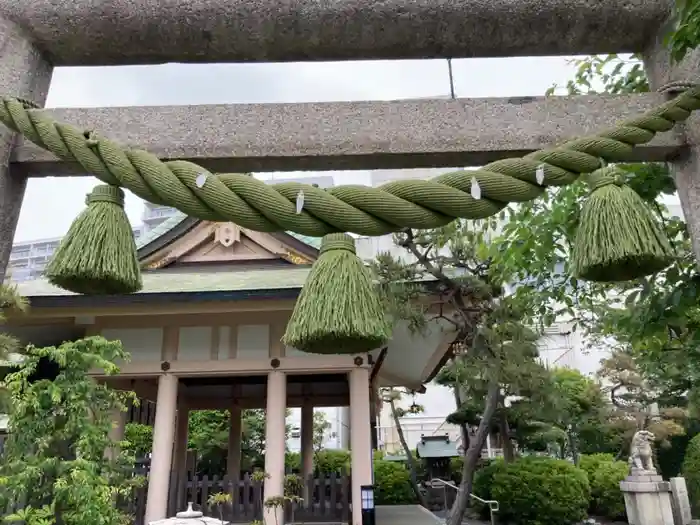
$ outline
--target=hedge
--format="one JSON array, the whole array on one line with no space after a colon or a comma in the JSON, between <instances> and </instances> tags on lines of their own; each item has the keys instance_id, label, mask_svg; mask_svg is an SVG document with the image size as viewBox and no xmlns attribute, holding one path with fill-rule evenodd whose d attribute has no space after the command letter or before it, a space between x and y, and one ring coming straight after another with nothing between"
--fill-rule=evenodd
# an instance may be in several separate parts
<instances>
[{"instance_id":1,"label":"hedge","mask_svg":"<svg viewBox=\"0 0 700 525\"><path fill-rule=\"evenodd\" d=\"M375 460L373 464L374 469L375 505L394 505L415 504L416 500L410 484L410 473L404 464L400 462L381 460Z\"/></svg>"},{"instance_id":2,"label":"hedge","mask_svg":"<svg viewBox=\"0 0 700 525\"><path fill-rule=\"evenodd\" d=\"M586 472L591 490L591 499L589 509L590 514L602 517L618 520L626 520L624 497L620 488L620 482L628 475L629 467L625 461L615 461L613 454L593 454L591 455L584 455L580 457L579 467Z\"/></svg>"},{"instance_id":3,"label":"hedge","mask_svg":"<svg viewBox=\"0 0 700 525\"><path fill-rule=\"evenodd\" d=\"M685 477L690 501L694 517L700 515L700 433L691 439L686 450L683 462L682 469L683 476Z\"/></svg>"},{"instance_id":4,"label":"hedge","mask_svg":"<svg viewBox=\"0 0 700 525\"><path fill-rule=\"evenodd\" d=\"M499 520L514 525L572 525L586 519L590 498L590 489L586 473L567 461L540 457L524 457L510 463L495 461L478 472L475 481L475 493L481 497L497 500L500 505Z\"/></svg>"}]
</instances>

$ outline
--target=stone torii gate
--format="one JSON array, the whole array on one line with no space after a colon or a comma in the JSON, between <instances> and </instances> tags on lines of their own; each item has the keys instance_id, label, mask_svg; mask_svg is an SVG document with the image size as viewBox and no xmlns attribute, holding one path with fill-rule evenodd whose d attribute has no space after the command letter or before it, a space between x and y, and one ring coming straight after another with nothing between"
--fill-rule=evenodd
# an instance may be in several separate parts
<instances>
[{"instance_id":1,"label":"stone torii gate","mask_svg":"<svg viewBox=\"0 0 700 525\"><path fill-rule=\"evenodd\" d=\"M365 0L285 0L172 0L166 3L156 0L0 0L0 94L25 98L43 106L54 66L146 65L167 62L224 62L532 56L627 52L643 53L652 88L662 92L640 95L533 98L400 101L76 109L51 110L53 118L82 128L102 130L116 143L146 149L162 159L187 159L215 172L476 166L529 152L610 127L625 118L656 107L673 94L672 84L694 82L700 70L700 52L692 53L682 64L672 65L663 42L674 0L387 0L381 3ZM0 126L0 279L4 277L28 177L86 175L77 165L64 162ZM634 150L628 161L671 161L696 254L700 260L700 122L696 117Z\"/></svg>"},{"instance_id":2,"label":"stone torii gate","mask_svg":"<svg viewBox=\"0 0 700 525\"><path fill-rule=\"evenodd\" d=\"M641 51L654 89L675 81L692 81L697 75L697 53L673 68L661 42L673 0L519 0L390 0L381 4L362 0L322 3L315 0L252 3L247 0L174 1L136 0L108 2L33 0L0 0L0 92L44 103L54 66L153 64L168 62L212 62L532 56ZM642 95L504 99L480 99L284 104L253 104L52 110L57 120L108 132L111 139L125 145L142 147L165 159L189 159L211 170L235 172L284 170L398 168L478 165L527 152L609 126L630 115L655 107L668 95L651 93ZM59 160L0 126L0 276L4 276L28 177L83 175L79 167ZM696 117L636 150L632 160L672 160L684 211L694 238L696 255L700 255L700 179L698 175L700 126Z\"/></svg>"},{"instance_id":3,"label":"stone torii gate","mask_svg":"<svg viewBox=\"0 0 700 525\"><path fill-rule=\"evenodd\" d=\"M362 0L325 3L309 0L251 3L247 0L173 1L166 4L152 0L106 2L34 0L0 0L0 92L44 103L54 66L153 64L171 61L204 62L387 59L532 56L641 51L654 89L675 80L688 81L697 77L697 55L692 55L679 67L672 67L661 42L673 0L612 0L596 2L585 0L390 0L381 4ZM53 110L57 120L105 131L118 143L145 148L164 159L190 159L213 171L266 171L277 170L399 168L479 165L554 144L607 126L660 104L666 95L650 94L610 97L600 96L512 99L480 99L284 104L253 104ZM0 128L0 276L4 276L28 177L84 175L78 166L58 162L54 156ZM663 134L648 144L635 149L635 160L672 160L684 211L695 241L695 254L700 255L700 200L698 176L700 125L693 117L679 132Z\"/></svg>"}]
</instances>

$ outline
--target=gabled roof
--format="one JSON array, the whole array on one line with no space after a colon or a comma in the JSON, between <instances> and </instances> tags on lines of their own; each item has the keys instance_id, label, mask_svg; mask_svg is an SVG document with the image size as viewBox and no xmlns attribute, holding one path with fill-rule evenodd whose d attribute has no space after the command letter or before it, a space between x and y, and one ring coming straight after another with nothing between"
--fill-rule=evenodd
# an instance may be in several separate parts
<instances>
[{"instance_id":1,"label":"gabled roof","mask_svg":"<svg viewBox=\"0 0 700 525\"><path fill-rule=\"evenodd\" d=\"M267 234L247 233L269 244L287 246L294 252L301 255L294 264L263 266L236 266L213 268L196 264L180 268L167 267L157 264L153 266L146 264L167 253L181 241L194 234L199 229L206 228L205 221L189 217L182 212L177 213L135 240L139 259L145 264L143 276L143 289L137 295L172 293L189 294L203 293L267 291L300 289L305 281L312 263L317 257L322 239L284 232ZM42 297L55 299L77 295L53 286L45 278L19 283L19 290L22 295L32 298ZM268 255L267 262L275 262L275 255ZM241 238L245 237L246 230L242 230ZM246 242L251 242L246 236Z\"/></svg>"},{"instance_id":2,"label":"gabled roof","mask_svg":"<svg viewBox=\"0 0 700 525\"><path fill-rule=\"evenodd\" d=\"M144 272L143 277L143 289L133 295L146 294L212 292L293 289L302 287L310 270L310 266L290 266L273 268L255 269L247 269L243 271L199 272L193 271L171 272ZM21 294L26 297L70 296L79 295L54 286L44 279L20 283L18 287Z\"/></svg>"},{"instance_id":3,"label":"gabled roof","mask_svg":"<svg viewBox=\"0 0 700 525\"><path fill-rule=\"evenodd\" d=\"M421 441L418 443L416 451L419 458L446 458L457 457L461 455L456 442L450 440L448 436L422 436Z\"/></svg>"},{"instance_id":4,"label":"gabled roof","mask_svg":"<svg viewBox=\"0 0 700 525\"><path fill-rule=\"evenodd\" d=\"M193 222L192 226L202 221L190 218L184 213L177 211L176 213L154 228L146 232L136 239L137 250L140 250L163 236L188 220ZM315 249L320 249L322 239L317 237L312 237L299 234L292 232L285 232L285 234Z\"/></svg>"},{"instance_id":5,"label":"gabled roof","mask_svg":"<svg viewBox=\"0 0 700 525\"><path fill-rule=\"evenodd\" d=\"M187 215L177 210L176 214L162 222L154 228L143 233L140 237L136 239L136 245L138 250L142 249L152 242L156 240L179 225L189 217Z\"/></svg>"},{"instance_id":6,"label":"gabled roof","mask_svg":"<svg viewBox=\"0 0 700 525\"><path fill-rule=\"evenodd\" d=\"M311 264L318 256L321 239L285 232L264 233L252 231L232 223L219 223L191 218L180 212L174 215L149 232L138 238L136 242L139 259L145 269L160 269L182 263L190 265L197 264L211 265L213 263L235 265L244 262L260 262L263 258L269 263L273 260L291 262L295 264Z\"/></svg>"}]
</instances>

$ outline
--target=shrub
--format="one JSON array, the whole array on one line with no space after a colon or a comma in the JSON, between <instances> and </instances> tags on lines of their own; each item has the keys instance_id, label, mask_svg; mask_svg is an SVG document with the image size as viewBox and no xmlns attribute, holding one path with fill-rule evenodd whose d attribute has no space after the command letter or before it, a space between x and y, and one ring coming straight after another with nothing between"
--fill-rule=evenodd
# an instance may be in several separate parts
<instances>
[{"instance_id":1,"label":"shrub","mask_svg":"<svg viewBox=\"0 0 700 525\"><path fill-rule=\"evenodd\" d=\"M683 462L682 469L683 475L686 480L689 496L694 516L700 515L700 434L692 438L688 445Z\"/></svg>"},{"instance_id":2,"label":"shrub","mask_svg":"<svg viewBox=\"0 0 700 525\"><path fill-rule=\"evenodd\" d=\"M410 482L410 475L404 464L400 462L381 460L374 460L375 505L394 505L411 504L416 503Z\"/></svg>"},{"instance_id":3,"label":"shrub","mask_svg":"<svg viewBox=\"0 0 700 525\"><path fill-rule=\"evenodd\" d=\"M137 459L143 458L152 452L153 430L151 426L138 423L127 423L125 427L124 431L125 449L133 453Z\"/></svg>"},{"instance_id":4,"label":"shrub","mask_svg":"<svg viewBox=\"0 0 700 525\"><path fill-rule=\"evenodd\" d=\"M483 466L475 472L472 490L473 494L484 500L492 500L492 489L495 475L499 472L505 471L506 463L500 458L486 460ZM489 520L490 512L488 506L475 502L474 507L479 513L482 519Z\"/></svg>"},{"instance_id":5,"label":"shrub","mask_svg":"<svg viewBox=\"0 0 700 525\"><path fill-rule=\"evenodd\" d=\"M285 471L293 473L301 473L301 455L299 452L295 452L287 451L285 454Z\"/></svg>"},{"instance_id":6,"label":"shrub","mask_svg":"<svg viewBox=\"0 0 700 525\"><path fill-rule=\"evenodd\" d=\"M593 474L601 465L615 461L613 454L603 453L594 453L596 454L585 455L581 455L579 459L579 463L578 467L585 471L590 478Z\"/></svg>"},{"instance_id":7,"label":"shrub","mask_svg":"<svg viewBox=\"0 0 700 525\"><path fill-rule=\"evenodd\" d=\"M350 471L350 452L344 450L330 449L326 449L318 452L315 457L315 469L317 473L324 474L341 473Z\"/></svg>"},{"instance_id":8,"label":"shrub","mask_svg":"<svg viewBox=\"0 0 700 525\"><path fill-rule=\"evenodd\" d=\"M700 433L700 421L695 419L690 419L685 421L685 434L681 435L674 435L667 438L668 446L664 446L658 447L656 451L657 469L659 474L665 479L678 476L682 476L682 466L686 451L691 439Z\"/></svg>"},{"instance_id":9,"label":"shrub","mask_svg":"<svg viewBox=\"0 0 700 525\"><path fill-rule=\"evenodd\" d=\"M599 454L581 455L578 467L586 472L591 490L591 497L589 512L595 515L615 519L624 519L626 515L623 495L619 487L619 482L625 478L629 470L627 463L623 461L616 461L612 454L597 453Z\"/></svg>"},{"instance_id":10,"label":"shrub","mask_svg":"<svg viewBox=\"0 0 700 525\"><path fill-rule=\"evenodd\" d=\"M491 498L500 502L499 520L515 525L567 525L577 523L586 518L590 497L589 483L585 472L566 461L547 458L527 457L493 468L491 490Z\"/></svg>"},{"instance_id":11,"label":"shrub","mask_svg":"<svg viewBox=\"0 0 700 525\"><path fill-rule=\"evenodd\" d=\"M614 519L626 519L626 512L623 493L620 488L620 482L625 479L629 471L629 467L626 462L620 461L612 461L605 463L601 463L597 469L589 477L589 482L591 489L591 502L590 509L592 514L603 517Z\"/></svg>"},{"instance_id":12,"label":"shrub","mask_svg":"<svg viewBox=\"0 0 700 525\"><path fill-rule=\"evenodd\" d=\"M451 458L450 463L450 480L454 483L458 485L461 483L462 471L464 460L463 456L459 456Z\"/></svg>"}]
</instances>

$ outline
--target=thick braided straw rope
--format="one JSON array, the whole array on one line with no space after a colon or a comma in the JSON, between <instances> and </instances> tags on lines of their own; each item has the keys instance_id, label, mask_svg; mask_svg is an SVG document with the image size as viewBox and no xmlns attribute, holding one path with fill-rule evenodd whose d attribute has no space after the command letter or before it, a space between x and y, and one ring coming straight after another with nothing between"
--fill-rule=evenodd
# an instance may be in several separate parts
<instances>
[{"instance_id":1,"label":"thick braided straw rope","mask_svg":"<svg viewBox=\"0 0 700 525\"><path fill-rule=\"evenodd\" d=\"M635 146L651 141L656 133L668 131L700 107L700 87L687 90L674 99L638 117L623 122L614 128L593 136L571 140L559 146L534 152L519 158L499 160L474 171L459 171L442 175L430 180L398 180L377 188L355 185L345 185L325 190L306 184L291 182L270 185L244 174L213 174L196 164L185 161L163 161L143 150L124 148L109 140L54 121L46 112L38 110L28 101L3 97L0 109L0 121L64 161L77 162L87 171L108 184L127 188L146 201L174 207L192 217L215 221L232 221L243 227L259 231L291 231L317 237L336 232L351 232L363 235L379 236L408 227L425 229L443 226L457 218L481 219L495 214L511 202L529 201L542 194L546 186L559 186L572 183L582 174L594 172L608 162L627 161ZM475 198L470 194L474 177L481 188L481 198ZM297 198L303 190L303 209L297 214ZM543 184L537 182L537 171L544 169Z\"/></svg>"}]
</instances>

